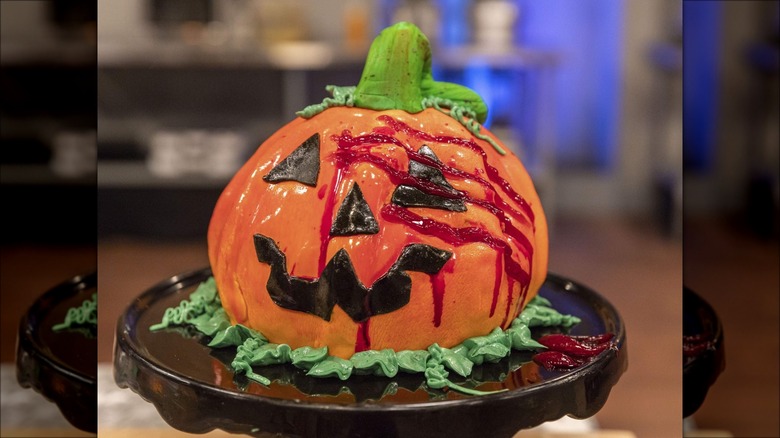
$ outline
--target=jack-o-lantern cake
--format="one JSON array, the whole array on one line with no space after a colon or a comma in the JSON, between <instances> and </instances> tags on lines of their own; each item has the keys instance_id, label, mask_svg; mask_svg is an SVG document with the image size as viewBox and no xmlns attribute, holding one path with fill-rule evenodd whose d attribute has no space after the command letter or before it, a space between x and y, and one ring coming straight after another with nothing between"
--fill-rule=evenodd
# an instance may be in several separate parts
<instances>
[{"instance_id":1,"label":"jack-o-lantern cake","mask_svg":"<svg viewBox=\"0 0 780 438\"><path fill-rule=\"evenodd\" d=\"M403 22L384 30L372 44L361 80L356 87L328 87L334 97L302 110L298 117L266 140L232 179L217 202L208 231L208 249L213 276L177 308L168 309L155 331L173 324L191 324L210 337L210 347L237 347L231 368L264 385L271 382L255 371L257 366L290 363L313 376L347 378L354 373L393 376L398 372L425 373L427 387L464 389L447 380L446 368L466 377L474 365L502 360L514 350L549 350L536 354L533 360L546 366L575 368L608 346L610 336L584 340L549 338L532 340L530 326L572 326L580 319L554 311L549 302L536 294L547 276L548 230L539 198L524 165L481 125L488 111L478 94L464 87L432 80L429 41L415 26Z\"/></svg>"},{"instance_id":2,"label":"jack-o-lantern cake","mask_svg":"<svg viewBox=\"0 0 780 438\"><path fill-rule=\"evenodd\" d=\"M465 87L432 81L430 51L426 37L412 24L401 23L383 31L372 45L360 83L353 89L336 89L344 104L311 108L265 141L231 181L217 203L208 232L209 255L221 302L232 321L263 333L269 341L297 347L328 347L330 354L346 359L365 349L422 350L435 343L449 348L471 337L485 335L498 326L505 329L536 294L546 275L548 252L547 224L537 193L523 165L486 129L473 129L487 112L479 96ZM454 106L477 119L462 124L450 112Z\"/></svg>"}]
</instances>

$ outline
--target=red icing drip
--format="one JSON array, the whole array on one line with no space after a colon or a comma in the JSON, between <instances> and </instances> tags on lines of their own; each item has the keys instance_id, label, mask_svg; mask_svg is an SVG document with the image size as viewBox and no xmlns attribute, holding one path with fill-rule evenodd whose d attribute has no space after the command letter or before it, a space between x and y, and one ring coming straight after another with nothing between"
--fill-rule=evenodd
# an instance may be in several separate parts
<instances>
[{"instance_id":1,"label":"red icing drip","mask_svg":"<svg viewBox=\"0 0 780 438\"><path fill-rule=\"evenodd\" d=\"M501 280L503 276L503 261L499 252L496 260L496 267L495 271L496 275L490 311L489 316L493 318L497 304L499 294L500 290Z\"/></svg>"},{"instance_id":2,"label":"red icing drip","mask_svg":"<svg viewBox=\"0 0 780 438\"><path fill-rule=\"evenodd\" d=\"M485 208L497 217L501 223L502 231L515 240L518 246L522 250L523 255L530 259L533 252L533 247L529 239L518 229L514 226L503 210L499 209L495 205L485 201L467 197L467 201Z\"/></svg>"},{"instance_id":3,"label":"red icing drip","mask_svg":"<svg viewBox=\"0 0 780 438\"><path fill-rule=\"evenodd\" d=\"M319 199L323 199L326 193L328 186L329 185L325 184L319 188L317 194L317 195Z\"/></svg>"},{"instance_id":4,"label":"red icing drip","mask_svg":"<svg viewBox=\"0 0 780 438\"><path fill-rule=\"evenodd\" d=\"M359 323L357 333L355 347L355 352L359 352L369 350L371 349L371 343L369 333L369 325L370 319L366 319L366 320Z\"/></svg>"},{"instance_id":5,"label":"red icing drip","mask_svg":"<svg viewBox=\"0 0 780 438\"><path fill-rule=\"evenodd\" d=\"M510 317L510 312L512 308L513 296L513 286L512 281L508 281L507 296L507 303L504 317L501 324L501 328L505 328Z\"/></svg>"},{"instance_id":6,"label":"red icing drip","mask_svg":"<svg viewBox=\"0 0 780 438\"><path fill-rule=\"evenodd\" d=\"M342 170L337 160L336 169L331 186L332 190L329 192L322 218L320 228L320 235L321 245L318 263L318 272L321 273L325 267L327 254L328 245L331 238L330 233L335 207L336 199L335 199L342 176ZM323 188L328 187L325 184ZM323 192L322 188L319 192Z\"/></svg>"},{"instance_id":7,"label":"red icing drip","mask_svg":"<svg viewBox=\"0 0 780 438\"><path fill-rule=\"evenodd\" d=\"M443 301L445 290L445 283L442 270L438 273L431 276L434 312L433 320L433 324L435 327L439 327L441 323L441 319L443 308Z\"/></svg>"},{"instance_id":8,"label":"red icing drip","mask_svg":"<svg viewBox=\"0 0 780 438\"><path fill-rule=\"evenodd\" d=\"M708 350L712 350L716 349L714 341L709 333L705 334L683 336L683 357L689 358L697 356Z\"/></svg>"},{"instance_id":9,"label":"red icing drip","mask_svg":"<svg viewBox=\"0 0 780 438\"><path fill-rule=\"evenodd\" d=\"M549 370L556 369L570 369L575 368L583 364L584 361L571 357L563 353L555 351L544 351L533 356L532 360L538 364Z\"/></svg>"},{"instance_id":10,"label":"red icing drip","mask_svg":"<svg viewBox=\"0 0 780 438\"><path fill-rule=\"evenodd\" d=\"M389 124L396 131L401 131L429 141L465 146L479 153L491 179L504 189L520 206L523 213L517 212L497 195L492 185L487 181L480 177L446 165L413 150L411 146L404 143L395 137L387 135L388 129L375 128L371 134L354 137L347 131L332 138L338 143L337 160L341 166L348 166L356 162L369 163L384 171L395 185L407 185L415 187L429 194L450 198L457 198L484 208L497 217L505 233L514 240L523 254L530 262L532 258L533 248L529 239L510 221L505 212L509 212L524 223L532 223L534 215L526 201L511 189L508 182L499 175L497 170L488 164L485 152L476 144L468 140L456 137L434 136L415 130L404 124L386 116L378 118ZM444 173L465 179L471 179L486 187L489 200L476 199L461 191L447 189L426 180L416 178L405 171L398 170L398 166L392 166L382 157L371 155L365 146L391 144L404 148L409 158L440 170ZM506 264L508 271L520 266L515 261ZM504 247L512 253L505 241L500 244L490 244L494 247ZM527 282L522 280L523 275L514 275L524 286Z\"/></svg>"}]
</instances>

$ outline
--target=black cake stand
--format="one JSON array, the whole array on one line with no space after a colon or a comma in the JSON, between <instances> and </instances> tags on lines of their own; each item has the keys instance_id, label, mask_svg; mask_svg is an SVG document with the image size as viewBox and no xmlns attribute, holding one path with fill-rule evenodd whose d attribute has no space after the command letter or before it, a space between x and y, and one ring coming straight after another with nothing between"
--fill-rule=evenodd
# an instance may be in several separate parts
<instances>
[{"instance_id":1,"label":"black cake stand","mask_svg":"<svg viewBox=\"0 0 780 438\"><path fill-rule=\"evenodd\" d=\"M94 330L86 328L67 329L57 332L52 331L53 326L63 322L69 309L80 306L97 291L97 275L92 273L74 277L52 288L38 298L21 320L18 336L16 359L17 380L22 387L32 388L57 405L62 414L73 426L88 432L97 432L97 344Z\"/></svg>"},{"instance_id":2,"label":"black cake stand","mask_svg":"<svg viewBox=\"0 0 780 438\"><path fill-rule=\"evenodd\" d=\"M432 436L469 437L479 436L510 437L518 431L569 415L575 418L588 418L601 409L611 390L627 367L626 333L622 320L612 305L595 292L573 281L551 274L540 292L560 313L577 315L583 321L570 330L570 335L595 335L613 332L614 348L605 350L588 363L574 370L548 371L532 362L530 353L516 352L498 363L475 366L471 377L459 380L453 372L449 378L457 383L483 390L509 389L503 392L480 396L469 396L453 391L426 390L423 374L399 374L395 377L354 376L346 381L310 377L290 365L269 366L255 369L273 382L267 387L234 375L229 366L236 348L212 349L206 346L209 339L192 330L177 328L151 332L148 327L160 321L165 309L187 298L197 285L211 275L209 268L168 278L136 298L118 321L114 358L114 377L119 386L131 389L156 407L161 416L174 428L191 433L204 433L216 428L261 437L279 436L300 437L428 437Z\"/></svg>"}]
</instances>

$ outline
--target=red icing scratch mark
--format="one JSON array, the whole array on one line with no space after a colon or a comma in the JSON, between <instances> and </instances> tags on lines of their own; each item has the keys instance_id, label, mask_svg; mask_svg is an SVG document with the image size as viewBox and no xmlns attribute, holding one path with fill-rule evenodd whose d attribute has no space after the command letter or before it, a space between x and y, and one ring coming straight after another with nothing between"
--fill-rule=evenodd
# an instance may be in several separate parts
<instances>
[{"instance_id":1,"label":"red icing scratch mark","mask_svg":"<svg viewBox=\"0 0 780 438\"><path fill-rule=\"evenodd\" d=\"M443 136L435 136L416 130L401 122L386 116L382 116L378 119L385 122L396 132L400 131L421 139L466 147L480 155L489 178L517 203L522 213L517 211L505 202L496 192L492 184L481 177L444 164L417 152L409 145L388 133L388 129L377 128L370 134L354 137L346 130L339 136L332 137L338 144L336 158L342 169L356 162L369 163L384 171L395 185L411 185L429 194L450 198L458 198L486 209L498 219L503 232L514 241L516 247L528 261L529 267L527 273L516 261L511 258L512 250L507 242L475 227L455 229L427 218L423 218L392 205L385 206L382 211L386 218L394 218L405 223L420 232L441 237L442 232L448 235L444 240L457 245L479 241L504 252L506 273L522 283L522 290L526 290L530 279L533 250L533 246L528 237L515 226L506 214L507 211L517 220L533 227L534 214L528 203L512 189L508 182L499 175L498 170L488 163L486 153L475 143L467 139ZM393 144L404 148L409 158L440 170L444 173L467 180L474 180L487 189L487 200L477 199L462 191L452 191L426 180L417 178L393 166L380 156L371 155L367 145ZM476 234L481 234L483 238L476 238Z\"/></svg>"},{"instance_id":2,"label":"red icing scratch mark","mask_svg":"<svg viewBox=\"0 0 780 438\"><path fill-rule=\"evenodd\" d=\"M318 273L321 273L325 267L327 254L328 245L331 239L330 233L335 207L336 199L335 199L341 180L343 171L337 159L336 166L336 171L331 185L332 189L328 194L328 198L326 202L325 207L321 221L320 230L321 248L318 263Z\"/></svg>"},{"instance_id":3,"label":"red icing scratch mark","mask_svg":"<svg viewBox=\"0 0 780 438\"><path fill-rule=\"evenodd\" d=\"M413 128L406 124L387 115L379 116L378 120L386 123L394 129L423 140L440 143L456 144L470 149L481 156L489 178L500 186L506 194L516 202L527 216L532 223L534 219L534 214L530 206L524 198L517 193L505 179L501 177L498 170L487 162L487 155L481 147L471 140L457 137L445 136L436 136ZM428 160L434 163L435 160Z\"/></svg>"},{"instance_id":4,"label":"red icing scratch mark","mask_svg":"<svg viewBox=\"0 0 780 438\"><path fill-rule=\"evenodd\" d=\"M423 234L435 236L456 247L468 243L483 243L497 250L496 272L490 314L495 315L502 277L502 269L507 275L507 303L502 327L506 325L512 311L524 303L530 284L533 255L533 246L529 238L514 223L521 223L534 229L534 214L530 205L511 186L488 161L486 152L471 139L447 136L437 136L417 130L402 122L384 115L377 118L387 126L375 127L371 133L354 137L346 130L331 137L339 146L334 155L336 171L331 186L321 224L321 249L319 261L319 272L324 269L330 237L329 233L335 206L335 198L344 171L354 163L368 163L385 172L393 184L413 186L428 194L461 200L485 209L497 218L504 235L497 236L480 227L468 227L456 228L429 218L422 217L407 209L391 204L385 205L381 211L383 217L390 222L400 222ZM427 180L415 177L399 168L398 162L390 158L371 154L371 147L383 144L392 144L403 148L409 159L437 169L449 176L476 182L485 188L486 199L476 199L467 192L445 188ZM466 148L481 156L484 169L477 169L472 173L448 165L421 154L395 136L399 132L426 141L452 145ZM444 279L438 274L431 278L434 297L434 326L440 326L444 289ZM361 323L355 350L371 344L368 335L368 321ZM528 270L524 269L513 257L513 247L527 260ZM520 292L516 306L512 306L514 299L514 283L520 283ZM499 195L494 184L517 206L510 205ZM319 189L318 195L322 199L327 191L324 187Z\"/></svg>"},{"instance_id":5,"label":"red icing scratch mark","mask_svg":"<svg viewBox=\"0 0 780 438\"><path fill-rule=\"evenodd\" d=\"M503 253L505 269L509 276L516 279L522 284L528 284L530 280L530 274L524 270L520 264L511 257L512 249L505 241L494 236L482 228L472 227L455 228L449 225L427 218L418 215L405 208L388 203L381 211L384 218L390 221L402 222L421 233L435 236L450 244L457 246L469 243L483 243Z\"/></svg>"}]
</instances>

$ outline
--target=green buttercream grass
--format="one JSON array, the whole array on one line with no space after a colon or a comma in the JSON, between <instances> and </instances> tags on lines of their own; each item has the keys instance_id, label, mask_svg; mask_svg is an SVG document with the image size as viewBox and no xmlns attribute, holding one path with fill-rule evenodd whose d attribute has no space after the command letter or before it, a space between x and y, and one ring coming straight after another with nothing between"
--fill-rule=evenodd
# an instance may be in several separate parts
<instances>
[{"instance_id":1,"label":"green buttercream grass","mask_svg":"<svg viewBox=\"0 0 780 438\"><path fill-rule=\"evenodd\" d=\"M472 395L482 395L490 393L459 386L448 379L450 371L467 378L475 365L498 362L509 355L512 350L524 351L546 349L532 338L530 328L556 326L571 327L581 321L575 316L561 314L551 307L551 303L538 295L532 299L507 330L497 327L488 335L469 338L453 348L445 348L433 343L427 350L410 350L396 351L389 349L357 352L348 360L329 355L327 347L315 348L307 346L293 349L288 345L271 343L261 333L240 324L232 325L221 304L214 279L210 277L177 306L166 309L160 323L151 326L150 330L155 331L174 326L192 326L205 335L213 337L208 346L214 348L236 347L236 354L231 363L234 372L244 374L248 379L264 385L270 385L271 381L255 371L254 367L281 364L289 364L306 371L309 376L347 380L352 374L393 377L400 373L424 373L427 386L434 389L448 388Z\"/></svg>"},{"instance_id":2,"label":"green buttercream grass","mask_svg":"<svg viewBox=\"0 0 780 438\"><path fill-rule=\"evenodd\" d=\"M81 306L69 308L63 322L52 326L52 330L56 332L77 327L96 327L97 323L97 294L93 293L89 299L83 301Z\"/></svg>"}]
</instances>

